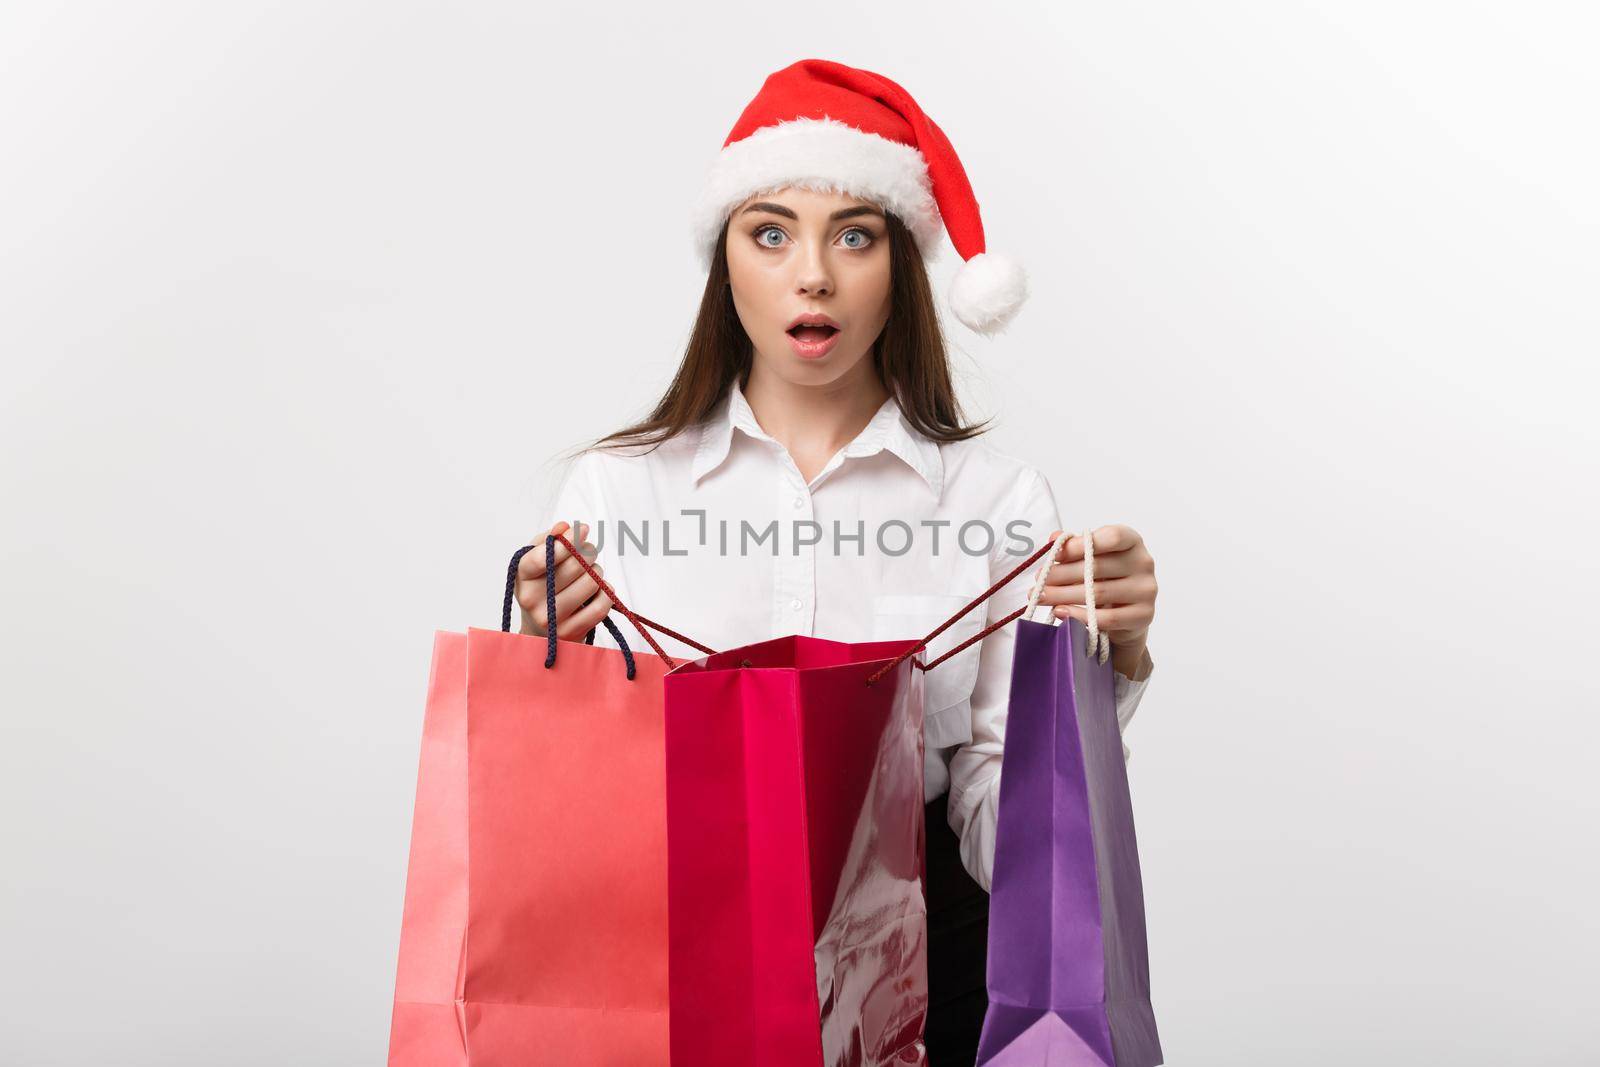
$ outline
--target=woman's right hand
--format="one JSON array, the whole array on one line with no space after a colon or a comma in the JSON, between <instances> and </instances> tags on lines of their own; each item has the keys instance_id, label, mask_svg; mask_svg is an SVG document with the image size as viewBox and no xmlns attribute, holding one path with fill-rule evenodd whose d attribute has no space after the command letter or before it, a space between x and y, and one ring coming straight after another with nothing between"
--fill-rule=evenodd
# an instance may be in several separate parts
<instances>
[{"instance_id":1,"label":"woman's right hand","mask_svg":"<svg viewBox=\"0 0 1600 1067\"><path fill-rule=\"evenodd\" d=\"M599 624L614 605L562 543L554 546L557 636L564 639L578 639ZM539 534L531 542L537 548L524 554L519 562L515 593L521 616L520 634L544 636L547 632L545 534ZM589 527L580 521L575 542L578 550L598 574L603 574L603 567L592 562L596 555L596 547L585 540ZM565 534L571 528L568 522L560 521L548 533Z\"/></svg>"}]
</instances>

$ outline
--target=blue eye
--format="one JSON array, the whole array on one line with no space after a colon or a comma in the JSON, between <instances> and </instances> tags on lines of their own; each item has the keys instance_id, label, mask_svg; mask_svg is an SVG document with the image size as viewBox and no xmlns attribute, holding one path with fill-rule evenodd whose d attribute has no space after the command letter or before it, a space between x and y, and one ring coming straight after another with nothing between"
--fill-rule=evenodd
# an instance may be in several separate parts
<instances>
[{"instance_id":1,"label":"blue eye","mask_svg":"<svg viewBox=\"0 0 1600 1067\"><path fill-rule=\"evenodd\" d=\"M783 231L778 226L771 224L760 226L752 235L757 244L765 248L774 249L780 247ZM875 239L872 233L864 228L857 227L846 231L841 240L855 235L863 240L854 243L848 243L844 246L850 250L862 250L870 246ZM770 232L779 235L780 239L777 243L767 242L763 237Z\"/></svg>"}]
</instances>

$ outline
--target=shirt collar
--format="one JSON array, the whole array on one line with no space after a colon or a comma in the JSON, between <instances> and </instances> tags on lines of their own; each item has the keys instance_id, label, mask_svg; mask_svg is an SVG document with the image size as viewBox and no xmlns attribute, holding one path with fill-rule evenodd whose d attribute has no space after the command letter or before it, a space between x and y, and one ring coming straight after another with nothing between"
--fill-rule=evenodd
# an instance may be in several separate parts
<instances>
[{"instance_id":1,"label":"shirt collar","mask_svg":"<svg viewBox=\"0 0 1600 1067\"><path fill-rule=\"evenodd\" d=\"M909 422L892 394L883 403L868 424L843 450L846 457L864 457L886 450L897 456L925 481L936 497L942 492L943 464L938 444L918 431ZM733 380L727 396L714 413L700 427L700 436L691 467L691 478L696 484L725 460L730 450L734 431L739 430L753 438L779 444L759 426L738 381Z\"/></svg>"}]
</instances>

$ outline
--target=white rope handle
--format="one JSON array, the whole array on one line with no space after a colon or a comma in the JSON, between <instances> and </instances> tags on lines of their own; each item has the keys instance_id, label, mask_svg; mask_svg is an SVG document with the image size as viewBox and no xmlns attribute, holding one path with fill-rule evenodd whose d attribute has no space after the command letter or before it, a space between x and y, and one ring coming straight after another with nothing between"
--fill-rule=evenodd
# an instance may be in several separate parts
<instances>
[{"instance_id":1,"label":"white rope handle","mask_svg":"<svg viewBox=\"0 0 1600 1067\"><path fill-rule=\"evenodd\" d=\"M1104 663L1110 655L1110 639L1098 629L1095 596L1094 573L1094 549L1091 529L1085 533L1085 556L1084 579L1086 599L1086 614L1088 622L1088 655L1093 656L1098 655L1099 662Z\"/></svg>"},{"instance_id":2,"label":"white rope handle","mask_svg":"<svg viewBox=\"0 0 1600 1067\"><path fill-rule=\"evenodd\" d=\"M1086 530L1082 535L1085 543L1084 576L1088 633L1088 654L1104 664L1111 652L1109 637L1099 631L1094 586L1094 552L1092 530ZM1070 535L1064 529L1057 535L1052 549L1041 566L1030 589L1028 601L1023 616L1031 621L1039 605L1048 571L1057 561L1057 557ZM1051 613L1050 620L1052 625L1060 625L1061 621Z\"/></svg>"},{"instance_id":3,"label":"white rope handle","mask_svg":"<svg viewBox=\"0 0 1600 1067\"><path fill-rule=\"evenodd\" d=\"M1045 581L1049 570L1057 561L1058 556L1070 535L1068 531L1062 530L1055 539L1051 550L1040 567L1030 588L1026 610L1023 617L1032 621L1045 585ZM1053 624L1059 624L1059 620L1052 616L1050 620Z\"/></svg>"}]
</instances>

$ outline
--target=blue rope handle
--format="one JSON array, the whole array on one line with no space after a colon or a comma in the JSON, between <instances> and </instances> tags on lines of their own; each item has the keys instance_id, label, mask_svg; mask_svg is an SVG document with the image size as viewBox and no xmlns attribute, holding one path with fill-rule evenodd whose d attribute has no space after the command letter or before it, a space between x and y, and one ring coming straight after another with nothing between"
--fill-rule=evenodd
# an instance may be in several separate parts
<instances>
[{"instance_id":1,"label":"blue rope handle","mask_svg":"<svg viewBox=\"0 0 1600 1067\"><path fill-rule=\"evenodd\" d=\"M545 576L546 580L547 644L546 668L552 668L556 662L557 648L555 597L554 535L547 535L545 542L546 563ZM511 610L515 595L515 582L521 558L537 546L529 545L518 549L512 558L508 567L506 585L502 608L501 632L510 632ZM633 654L620 630L607 615L601 621L616 642L624 658L627 678L632 681L636 675L636 666ZM584 643L593 645L596 631L591 627L584 639Z\"/></svg>"},{"instance_id":2,"label":"blue rope handle","mask_svg":"<svg viewBox=\"0 0 1600 1067\"><path fill-rule=\"evenodd\" d=\"M545 541L546 567L547 653L545 668L554 667L557 655L557 618L555 604L556 591L555 582L555 537L548 534ZM601 620L618 645L624 657L627 680L634 680L636 673L636 664L632 653L621 631L609 617L605 616ZM585 643L592 644L595 632L592 627L586 636Z\"/></svg>"}]
</instances>

